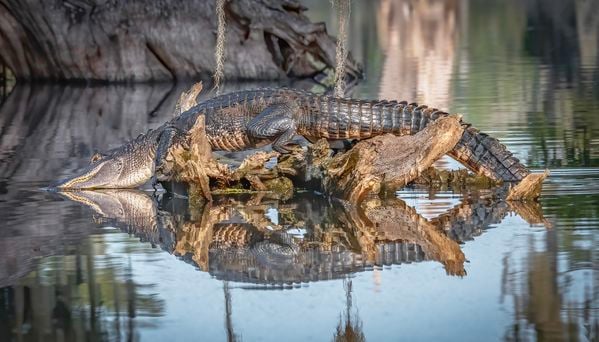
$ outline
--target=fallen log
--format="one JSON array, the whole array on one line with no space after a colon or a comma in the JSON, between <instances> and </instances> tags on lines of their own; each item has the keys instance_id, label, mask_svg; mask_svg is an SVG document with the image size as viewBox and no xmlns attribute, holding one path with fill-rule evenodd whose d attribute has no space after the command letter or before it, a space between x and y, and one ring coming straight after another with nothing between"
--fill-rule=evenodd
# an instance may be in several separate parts
<instances>
[{"instance_id":1,"label":"fallen log","mask_svg":"<svg viewBox=\"0 0 599 342\"><path fill-rule=\"evenodd\" d=\"M385 195L412 182L436 186L442 185L463 186L471 185L495 187L501 184L481 174L473 175L464 170L448 171L433 169L432 164L455 147L464 132L459 115L451 115L434 121L421 131L413 135L399 136L388 134L361 141L347 151L334 155L327 141L322 139L306 148L298 147L283 156L276 152L258 152L244 159L237 168L219 162L214 158L206 135L204 117L200 115L185 140L170 150L165 168L158 171L160 180L172 180L188 184L189 196L212 200L212 193L223 193L255 191L270 192L271 196L278 199L287 199L292 196L294 188L299 186L316 189L356 204L370 196ZM538 198L542 184L548 173L542 174L532 174L507 192L507 200L518 201ZM195 100L202 88L200 83L187 92L183 93L177 105L176 115L197 104ZM278 161L274 167L266 167L275 157Z\"/></svg>"},{"instance_id":2,"label":"fallen log","mask_svg":"<svg viewBox=\"0 0 599 342\"><path fill-rule=\"evenodd\" d=\"M324 189L331 194L340 196L354 203L359 202L370 194L378 194L382 191L397 189L410 183L442 156L451 150L459 140L463 132L459 116L453 115L438 120L413 136L403 136L399 137L389 134L362 141L357 144L347 152L336 156L323 165L325 176L323 180Z\"/></svg>"},{"instance_id":3,"label":"fallen log","mask_svg":"<svg viewBox=\"0 0 599 342\"><path fill-rule=\"evenodd\" d=\"M288 193L293 183L289 182L286 176L305 179L301 184L306 184L306 180L318 180L321 189L330 194L341 197L353 203L358 203L369 195L377 195L384 189L394 189L405 185L414 180L439 158L453 148L461 136L462 131L458 115L440 119L422 131L413 136L403 136L385 135L360 142L347 152L338 154L332 157L327 141L320 141L306 152L302 149L298 149L292 154L281 157L281 161L276 167L268 169L264 165L271 159L280 155L275 152L258 152L245 159L237 169L233 170L227 165L217 162L213 157L205 132L204 118L200 116L189 136L188 141L174 148L166 161L172 161L168 170L160 171L173 176L174 180L189 183L191 192L211 200L211 191L228 187L238 188L244 181L249 183L249 190L260 191L272 190L276 187L282 188L276 193ZM216 181L210 189L211 179Z\"/></svg>"},{"instance_id":4,"label":"fallen log","mask_svg":"<svg viewBox=\"0 0 599 342\"><path fill-rule=\"evenodd\" d=\"M166 172L172 180L188 184L188 192L191 197L211 199L211 193L231 193L264 191L269 192L271 198L284 199L290 198L296 187L312 188L353 203L359 203L370 196L393 194L395 190L413 182L420 184L437 186L441 184L457 186L497 187L498 183L484 176L471 174L464 170L448 171L431 169L431 165L454 146L461 136L462 130L457 115L440 119L413 136L401 136L385 135L360 142L348 151L334 155L327 141L323 139L307 148L297 148L291 154L281 155L276 152L258 152L249 156L236 168L219 162L214 158L205 134L203 117L200 116L186 143L174 148L167 158L171 165ZM507 199L513 201L537 199L546 174L531 174L525 180L508 191ZM267 163L276 157L278 162L274 167L266 167Z\"/></svg>"}]
</instances>

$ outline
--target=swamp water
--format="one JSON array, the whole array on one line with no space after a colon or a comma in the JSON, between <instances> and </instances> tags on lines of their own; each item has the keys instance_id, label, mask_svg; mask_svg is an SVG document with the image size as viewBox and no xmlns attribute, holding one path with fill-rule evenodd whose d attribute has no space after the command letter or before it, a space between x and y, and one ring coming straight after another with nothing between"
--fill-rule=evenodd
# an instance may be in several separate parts
<instances>
[{"instance_id":1,"label":"swamp water","mask_svg":"<svg viewBox=\"0 0 599 342\"><path fill-rule=\"evenodd\" d=\"M219 198L212 206L190 206L183 199L154 198L149 191L80 192L63 197L39 189L83 166L95 150L110 149L167 120L184 85L151 85L95 87L16 86L0 109L0 341L125 340L348 340L485 340L546 339L597 340L599 331L599 20L591 14L599 9L593 1L567 1L540 6L535 2L427 2L379 1L355 2L350 23L350 49L364 64L368 78L353 89L352 97L408 99L463 113L465 120L499 139L533 170L550 169L539 205L517 205L488 199L488 190L407 188L397 192L398 201L390 204L398 225L377 230L361 218L360 214L310 192L302 192L285 202L256 197ZM327 2L311 2L309 15L334 27ZM263 85L227 83L227 91ZM455 163L444 159L439 165L454 167Z\"/></svg>"}]
</instances>

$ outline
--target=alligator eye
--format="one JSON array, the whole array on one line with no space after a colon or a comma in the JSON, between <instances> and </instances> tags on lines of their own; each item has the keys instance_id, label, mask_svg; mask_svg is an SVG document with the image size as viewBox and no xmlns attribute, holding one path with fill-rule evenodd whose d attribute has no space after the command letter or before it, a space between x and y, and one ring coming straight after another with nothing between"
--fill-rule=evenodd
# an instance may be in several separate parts
<instances>
[{"instance_id":1,"label":"alligator eye","mask_svg":"<svg viewBox=\"0 0 599 342\"><path fill-rule=\"evenodd\" d=\"M99 153L96 153L91 157L90 162L90 163L94 163L101 159L102 157L103 156Z\"/></svg>"}]
</instances>

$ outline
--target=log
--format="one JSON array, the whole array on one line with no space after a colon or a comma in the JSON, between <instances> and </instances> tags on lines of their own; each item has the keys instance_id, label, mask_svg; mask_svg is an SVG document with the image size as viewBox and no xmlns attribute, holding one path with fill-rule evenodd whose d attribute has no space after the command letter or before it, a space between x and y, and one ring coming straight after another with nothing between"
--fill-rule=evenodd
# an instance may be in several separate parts
<instances>
[{"instance_id":1,"label":"log","mask_svg":"<svg viewBox=\"0 0 599 342\"><path fill-rule=\"evenodd\" d=\"M170 151L163 169L157 170L161 181L173 180L189 184L189 194L212 201L212 192L226 193L231 190L249 189L255 191L268 191L277 199L290 199L296 185L318 189L330 195L358 204L371 195L385 195L412 182L434 186L449 185L456 187L472 186L494 188L493 196L513 201L535 200L539 196L543 180L548 176L548 170L543 174L532 174L513 187L504 186L482 175L470 175L467 170L449 171L437 170L431 167L434 162L454 148L464 132L459 115L451 115L435 121L421 131L411 136L397 136L388 134L361 141L346 152L334 155L327 141L322 139L305 149L299 146L284 156L276 152L258 152L248 157L235 169L214 159L205 131L204 117L200 116L186 139ZM193 106L202 87L201 82L182 94L176 107L177 115ZM266 164L273 158L278 158L277 166L268 168Z\"/></svg>"},{"instance_id":2,"label":"log","mask_svg":"<svg viewBox=\"0 0 599 342\"><path fill-rule=\"evenodd\" d=\"M430 167L435 161L448 152L457 144L463 132L459 116L453 115L448 117L439 119L420 132L412 136L403 136L399 137L389 134L362 141L357 144L347 152L336 156L324 164L324 169L325 176L323 182L325 190L330 194L337 195L354 203L360 202L367 195L379 193L383 190L395 189L404 186L418 177L422 172Z\"/></svg>"},{"instance_id":3,"label":"log","mask_svg":"<svg viewBox=\"0 0 599 342\"><path fill-rule=\"evenodd\" d=\"M296 149L293 153L281 157L276 167L268 169L264 165L272 158L280 155L275 152L259 152L246 158L236 170L231 170L227 165L218 163L213 157L205 133L203 117L199 116L187 142L173 149L172 156L167 157L167 161L174 161L166 170L161 170L160 180L173 179L190 184L190 192L211 200L210 192L214 192L215 188L210 189L211 179L216 180L217 188L238 187L243 180L249 182L251 191L270 191L279 194L278 198L289 198L289 188L293 189L293 184L286 177L292 177L298 185L314 186L331 195L339 197L353 203L359 203L369 195L378 195L383 190L387 191L404 186L415 179L438 159L454 147L463 132L458 116L451 116L440 119L415 135L398 137L390 134L362 141L346 152L331 157L331 152L327 142L323 139L306 150Z\"/></svg>"},{"instance_id":4,"label":"log","mask_svg":"<svg viewBox=\"0 0 599 342\"><path fill-rule=\"evenodd\" d=\"M208 78L215 69L215 51L216 30L215 1L134 0L123 2L92 0L82 1L0 0L0 61L11 69L19 81L44 80L122 82L169 81L187 79ZM289 77L311 77L335 65L335 39L329 36L323 23L312 23L303 13L306 9L296 0L232 0L225 3L227 25L224 73L228 79L281 79ZM346 70L350 77L356 78L361 75L361 69L350 57Z\"/></svg>"},{"instance_id":5,"label":"log","mask_svg":"<svg viewBox=\"0 0 599 342\"><path fill-rule=\"evenodd\" d=\"M513 187L509 189L508 194L506 199L509 201L521 201L536 200L540 195L542 188L542 184L545 179L549 176L549 170L547 170L543 173L536 173L530 174L523 179L517 184Z\"/></svg>"}]
</instances>

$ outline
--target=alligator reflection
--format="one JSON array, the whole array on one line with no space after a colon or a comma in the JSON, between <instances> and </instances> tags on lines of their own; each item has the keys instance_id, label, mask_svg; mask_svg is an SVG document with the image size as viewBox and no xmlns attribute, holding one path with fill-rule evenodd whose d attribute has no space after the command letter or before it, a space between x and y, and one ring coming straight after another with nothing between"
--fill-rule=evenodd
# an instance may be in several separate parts
<instances>
[{"instance_id":1,"label":"alligator reflection","mask_svg":"<svg viewBox=\"0 0 599 342\"><path fill-rule=\"evenodd\" d=\"M466 197L460 205L443 215L429 221L399 199L388 199L378 206L362 210L338 201L327 201L314 195L304 196L299 195L285 203L253 197L220 197L212 204L195 206L184 200L165 198L158 203L146 193L134 190L68 191L62 195L93 209L98 220L108 222L189 262L219 279L246 283L287 285L338 278L375 267L431 260L441 263L448 274L463 276L465 257L459 246L459 242L471 239L491 224L499 223L512 208L504 202L475 194Z\"/></svg>"}]
</instances>

